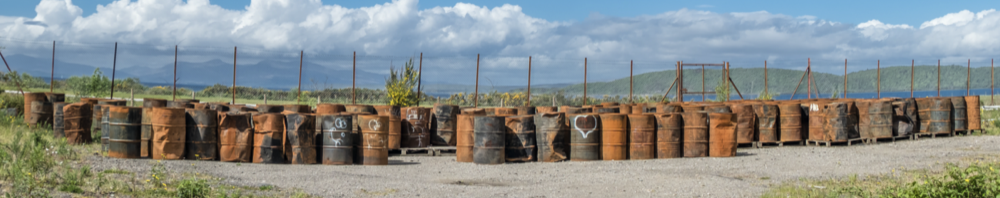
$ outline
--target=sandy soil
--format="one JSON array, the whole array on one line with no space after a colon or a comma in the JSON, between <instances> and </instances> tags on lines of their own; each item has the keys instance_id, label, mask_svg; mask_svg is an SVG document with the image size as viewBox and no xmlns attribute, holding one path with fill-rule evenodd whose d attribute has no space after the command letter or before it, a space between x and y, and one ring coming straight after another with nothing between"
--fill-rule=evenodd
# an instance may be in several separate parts
<instances>
[{"instance_id":1,"label":"sandy soil","mask_svg":"<svg viewBox=\"0 0 1000 198\"><path fill-rule=\"evenodd\" d=\"M1000 153L1000 136L960 136L912 141L907 140L871 145L837 146L830 147L802 146L769 147L760 149L740 147L737 158L692 158L631 161L611 161L509 164L499 165L481 165L455 162L454 155L433 157L424 155L390 156L390 166L273 165L200 161L163 161L168 170L175 173L206 173L222 178L224 182L248 186L271 185L283 188L299 188L309 193L324 197L616 197L756 197L773 185L801 178L819 179L844 176L887 173L894 169L940 168L943 162L957 162L961 159ZM91 156L86 160L97 170L116 168L140 173L149 172L153 161L145 159L117 159Z\"/></svg>"}]
</instances>

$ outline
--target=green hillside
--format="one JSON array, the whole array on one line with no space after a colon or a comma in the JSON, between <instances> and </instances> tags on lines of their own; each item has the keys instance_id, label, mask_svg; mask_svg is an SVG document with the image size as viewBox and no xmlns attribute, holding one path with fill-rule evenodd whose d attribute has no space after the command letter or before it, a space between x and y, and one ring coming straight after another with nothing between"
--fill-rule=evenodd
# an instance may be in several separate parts
<instances>
[{"instance_id":1,"label":"green hillside","mask_svg":"<svg viewBox=\"0 0 1000 198\"><path fill-rule=\"evenodd\" d=\"M676 75L676 70L661 71L645 73L634 76L634 92L638 95L662 95L673 81ZM764 88L764 68L732 68L731 73L732 80L743 94L755 95L762 92ZM803 70L773 69L768 69L768 83L769 91L776 94L791 93L802 76ZM894 66L882 68L882 92L899 91L910 91L911 66ZM876 69L848 72L848 93L876 92ZM588 82L588 95L594 96L607 95L627 95L629 90L629 80L628 77L606 82ZM941 89L965 89L968 72L965 66L941 66ZM916 66L914 85L914 90L935 90L937 81L937 66ZM813 76L821 93L843 92L844 80L842 75L814 72ZM990 88L990 68L986 67L972 68L972 78L971 82L973 88ZM690 92L696 92L702 90L701 69L684 70L684 85ZM721 79L721 70L707 70L705 72L705 89L712 92ZM582 94L583 84L579 83L562 88L554 89L533 89L533 93L547 93L559 91L564 91L570 95ZM803 94L806 90L806 82L803 81L798 92Z\"/></svg>"}]
</instances>

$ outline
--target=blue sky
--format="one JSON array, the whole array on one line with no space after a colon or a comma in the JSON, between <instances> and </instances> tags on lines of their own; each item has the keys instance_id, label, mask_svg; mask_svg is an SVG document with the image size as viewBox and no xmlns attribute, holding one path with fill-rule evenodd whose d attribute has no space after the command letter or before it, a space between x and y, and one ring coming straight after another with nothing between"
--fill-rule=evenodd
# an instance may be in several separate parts
<instances>
[{"instance_id":1,"label":"blue sky","mask_svg":"<svg viewBox=\"0 0 1000 198\"><path fill-rule=\"evenodd\" d=\"M476 0L455 1L451 0L421 0L418 8L423 9L439 6L452 6L459 2L471 3L481 6L495 7L505 4L520 5L525 13L531 16L552 21L582 21L594 12L609 16L630 17L641 15L652 15L684 8L724 13L731 12L742 12L765 11L775 14L781 14L793 16L814 16L819 19L854 24L858 24L874 19L891 24L907 24L918 27L922 22L936 18L946 14L963 10L976 11L997 8L998 2L986 0L938 1L921 0L905 1L840 0L836 1L788 0L750 1L740 0L665 1L661 0L631 0L609 1L581 0L510 0L506 1ZM34 17L35 13L34 8L41 0L8 0L0 9L0 15ZM360 0L340 1L324 0L323 4L330 5L336 4L350 8L364 7L391 1L379 0ZM109 3L113 0L73 0L83 11L83 17L95 13L97 5ZM212 3L231 10L243 10L250 0L213 0Z\"/></svg>"}]
</instances>

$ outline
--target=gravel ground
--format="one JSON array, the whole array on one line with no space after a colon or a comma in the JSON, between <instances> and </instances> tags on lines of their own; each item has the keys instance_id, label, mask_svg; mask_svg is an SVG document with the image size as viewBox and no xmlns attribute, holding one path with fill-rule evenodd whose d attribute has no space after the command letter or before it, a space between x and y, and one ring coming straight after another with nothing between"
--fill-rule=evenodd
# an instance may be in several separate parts
<instances>
[{"instance_id":1,"label":"gravel ground","mask_svg":"<svg viewBox=\"0 0 1000 198\"><path fill-rule=\"evenodd\" d=\"M1000 136L960 136L912 141L907 140L873 145L836 146L831 147L801 146L769 147L761 149L740 148L737 157L725 158L698 158L627 161L564 162L556 163L527 163L496 165L481 165L455 162L454 155L433 157L421 155L391 156L389 166L262 165L199 161L162 161L168 170L175 173L198 173L214 175L231 184L251 186L272 185L282 188L298 188L312 194L324 197L368 197L373 196L412 197L672 197L758 197L772 185L801 178L819 179L843 176L887 173L894 169L940 168L943 162L957 162L964 158L1000 154ZM91 156L86 159L96 170L115 168L141 173L149 172L153 161L146 159L116 159Z\"/></svg>"}]
</instances>

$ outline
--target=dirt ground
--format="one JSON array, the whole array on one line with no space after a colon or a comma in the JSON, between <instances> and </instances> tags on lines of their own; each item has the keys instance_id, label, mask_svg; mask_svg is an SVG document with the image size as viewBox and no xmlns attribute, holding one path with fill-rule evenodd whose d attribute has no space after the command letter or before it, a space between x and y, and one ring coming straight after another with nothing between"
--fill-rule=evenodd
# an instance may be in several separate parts
<instances>
[{"instance_id":1,"label":"dirt ground","mask_svg":"<svg viewBox=\"0 0 1000 198\"><path fill-rule=\"evenodd\" d=\"M326 197L594 197L758 197L772 185L804 178L818 179L844 176L887 173L895 169L911 169L940 168L943 163L1000 153L1000 136L959 136L931 139L926 137L916 141L905 140L881 144L825 147L809 146L793 146L756 148L739 148L737 157L725 158L687 158L632 161L610 161L508 164L498 165L482 165L455 162L455 155L435 156L417 155L391 156L389 166L350 166L255 164L202 161L162 161L168 170L175 173L197 173L214 175L231 184L251 186L272 185L282 188L298 188L315 195ZM154 160L142 159L117 159L92 156L86 160L97 170L116 168L139 173L149 172Z\"/></svg>"}]
</instances>

